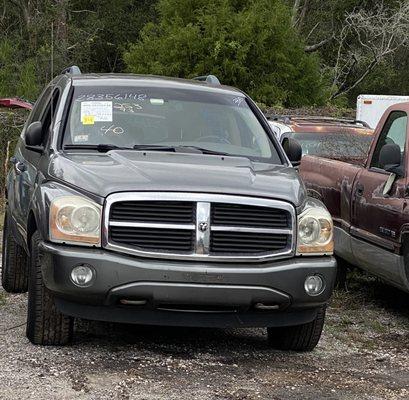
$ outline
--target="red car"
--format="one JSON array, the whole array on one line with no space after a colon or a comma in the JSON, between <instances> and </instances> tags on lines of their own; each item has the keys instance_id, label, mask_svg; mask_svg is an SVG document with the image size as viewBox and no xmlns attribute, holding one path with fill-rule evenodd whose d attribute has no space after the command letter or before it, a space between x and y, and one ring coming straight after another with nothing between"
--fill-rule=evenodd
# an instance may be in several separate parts
<instances>
[{"instance_id":1,"label":"red car","mask_svg":"<svg viewBox=\"0 0 409 400\"><path fill-rule=\"evenodd\" d=\"M30 110L33 108L33 104L18 98L0 98L0 107L15 108L22 108Z\"/></svg>"}]
</instances>

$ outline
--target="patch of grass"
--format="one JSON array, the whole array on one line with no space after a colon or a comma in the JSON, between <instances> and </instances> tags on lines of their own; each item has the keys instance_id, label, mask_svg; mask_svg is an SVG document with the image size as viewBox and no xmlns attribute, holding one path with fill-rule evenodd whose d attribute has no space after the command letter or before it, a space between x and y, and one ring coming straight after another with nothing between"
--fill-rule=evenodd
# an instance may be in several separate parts
<instances>
[{"instance_id":1,"label":"patch of grass","mask_svg":"<svg viewBox=\"0 0 409 400\"><path fill-rule=\"evenodd\" d=\"M5 216L4 207L4 201L2 200L0 200L0 230L3 230L4 222L4 214Z\"/></svg>"},{"instance_id":2,"label":"patch of grass","mask_svg":"<svg viewBox=\"0 0 409 400\"><path fill-rule=\"evenodd\" d=\"M1 292L0 293L0 306L2 306L6 304L6 297L5 293Z\"/></svg>"}]
</instances>

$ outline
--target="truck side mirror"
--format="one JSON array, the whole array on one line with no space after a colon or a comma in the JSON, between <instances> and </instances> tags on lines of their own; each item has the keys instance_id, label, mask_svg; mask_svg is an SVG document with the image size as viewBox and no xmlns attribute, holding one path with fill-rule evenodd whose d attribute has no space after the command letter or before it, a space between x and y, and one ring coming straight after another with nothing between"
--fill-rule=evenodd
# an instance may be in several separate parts
<instances>
[{"instance_id":1,"label":"truck side mirror","mask_svg":"<svg viewBox=\"0 0 409 400\"><path fill-rule=\"evenodd\" d=\"M25 140L26 148L29 150L37 152L42 153L44 149L42 145L42 137L43 127L41 122L39 121L35 121L37 122L32 122L27 128L25 134Z\"/></svg>"},{"instance_id":2,"label":"truck side mirror","mask_svg":"<svg viewBox=\"0 0 409 400\"><path fill-rule=\"evenodd\" d=\"M399 145L392 143L394 144L385 144L381 149L379 155L379 164L381 168L388 172L394 173L398 175L401 175L398 168L401 164L401 151Z\"/></svg>"},{"instance_id":3,"label":"truck side mirror","mask_svg":"<svg viewBox=\"0 0 409 400\"><path fill-rule=\"evenodd\" d=\"M295 167L299 166L301 162L302 152L302 148L299 142L296 140L292 138L287 138L283 139L282 144L284 150L287 156L293 165Z\"/></svg>"}]
</instances>

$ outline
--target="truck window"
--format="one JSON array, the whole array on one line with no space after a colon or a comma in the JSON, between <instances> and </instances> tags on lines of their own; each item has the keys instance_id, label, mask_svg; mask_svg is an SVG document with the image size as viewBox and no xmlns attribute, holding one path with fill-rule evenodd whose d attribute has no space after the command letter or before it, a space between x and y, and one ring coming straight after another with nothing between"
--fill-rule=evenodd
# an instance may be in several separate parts
<instances>
[{"instance_id":1,"label":"truck window","mask_svg":"<svg viewBox=\"0 0 409 400\"><path fill-rule=\"evenodd\" d=\"M352 131L347 131L343 132L341 128L340 131L336 133L323 133L311 132L293 133L292 135L301 145L303 155L313 155L326 158L335 159L343 159L365 158L369 149L372 139L372 135L364 133L359 133Z\"/></svg>"},{"instance_id":2,"label":"truck window","mask_svg":"<svg viewBox=\"0 0 409 400\"><path fill-rule=\"evenodd\" d=\"M407 122L408 118L406 113L402 111L393 111L389 116L384 125L380 134L371 162L371 167L378 168L382 168L379 164L379 155L382 147L386 144L396 144L400 146L402 156L401 159L401 164L403 168L403 165L407 132Z\"/></svg>"},{"instance_id":3,"label":"truck window","mask_svg":"<svg viewBox=\"0 0 409 400\"><path fill-rule=\"evenodd\" d=\"M45 145L48 139L50 131L50 128L52 124L58 103L59 98L59 94L60 94L58 89L55 89L52 94L47 105L44 113L41 120L42 120L43 127L42 136L42 144Z\"/></svg>"}]
</instances>

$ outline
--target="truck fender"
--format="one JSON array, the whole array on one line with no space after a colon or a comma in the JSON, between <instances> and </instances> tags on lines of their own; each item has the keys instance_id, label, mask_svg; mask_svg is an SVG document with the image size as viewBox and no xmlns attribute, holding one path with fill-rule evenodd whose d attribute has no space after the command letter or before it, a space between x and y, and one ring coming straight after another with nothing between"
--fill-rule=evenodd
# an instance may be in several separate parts
<instances>
[{"instance_id":1,"label":"truck fender","mask_svg":"<svg viewBox=\"0 0 409 400\"><path fill-rule=\"evenodd\" d=\"M46 200L47 194L48 189L46 185L38 185L35 190L30 204L30 210L28 215L27 224L27 236L26 240L27 250L29 250L32 234L37 230L39 231L42 238L48 238L48 205Z\"/></svg>"}]
</instances>

